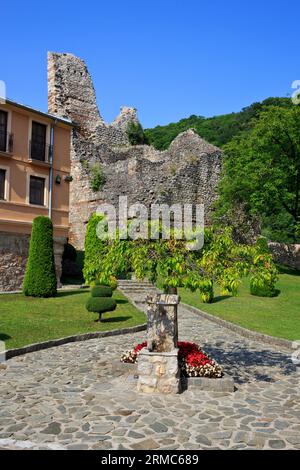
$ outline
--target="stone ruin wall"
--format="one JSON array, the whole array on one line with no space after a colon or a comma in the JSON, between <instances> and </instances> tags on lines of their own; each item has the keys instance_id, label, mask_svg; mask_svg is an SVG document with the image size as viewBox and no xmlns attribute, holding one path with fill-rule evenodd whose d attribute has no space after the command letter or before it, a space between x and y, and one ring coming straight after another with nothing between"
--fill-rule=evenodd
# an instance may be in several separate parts
<instances>
[{"instance_id":1,"label":"stone ruin wall","mask_svg":"<svg viewBox=\"0 0 300 470\"><path fill-rule=\"evenodd\" d=\"M138 122L136 108L122 107L119 116L110 124L105 123L98 109L94 87L85 63L80 59L71 54L48 53L48 78L49 112L71 119L77 124L73 131L71 156L72 164L71 172L73 180L70 186L70 241L79 249L83 249L86 223L99 204L105 202L117 205L119 196L128 196L128 204L139 202L149 207L152 203L204 203L207 224L211 206L216 197L216 186L219 180L222 160L222 150L207 143L192 130L182 133L173 141L168 150L161 152L150 146L130 146L125 129L130 121ZM94 193L90 188L90 168L96 163L101 164L106 181L100 191Z\"/></svg>"},{"instance_id":2,"label":"stone ruin wall","mask_svg":"<svg viewBox=\"0 0 300 470\"><path fill-rule=\"evenodd\" d=\"M284 265L296 270L300 270L300 244L286 244L282 243L270 242L269 247L273 255L276 262L280 264Z\"/></svg>"}]
</instances>

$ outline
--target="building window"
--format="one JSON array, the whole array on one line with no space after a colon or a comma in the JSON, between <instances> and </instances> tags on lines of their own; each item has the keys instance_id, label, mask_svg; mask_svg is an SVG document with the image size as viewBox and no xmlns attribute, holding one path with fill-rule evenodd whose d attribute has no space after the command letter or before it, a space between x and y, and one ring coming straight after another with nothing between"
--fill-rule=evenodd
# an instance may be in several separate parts
<instances>
[{"instance_id":1,"label":"building window","mask_svg":"<svg viewBox=\"0 0 300 470\"><path fill-rule=\"evenodd\" d=\"M38 122L32 121L32 130L30 151L31 159L43 161L46 161L46 142L47 126Z\"/></svg>"},{"instance_id":2,"label":"building window","mask_svg":"<svg viewBox=\"0 0 300 470\"><path fill-rule=\"evenodd\" d=\"M29 200L30 205L31 204L43 206L45 205L45 178L38 177L34 176L30 176Z\"/></svg>"},{"instance_id":3,"label":"building window","mask_svg":"<svg viewBox=\"0 0 300 470\"><path fill-rule=\"evenodd\" d=\"M6 175L6 170L2 169L0 169L0 200L5 200L5 193Z\"/></svg>"},{"instance_id":4,"label":"building window","mask_svg":"<svg viewBox=\"0 0 300 470\"><path fill-rule=\"evenodd\" d=\"M6 112L1 110L0 113L0 151L6 152L7 144L7 131L8 113Z\"/></svg>"}]
</instances>

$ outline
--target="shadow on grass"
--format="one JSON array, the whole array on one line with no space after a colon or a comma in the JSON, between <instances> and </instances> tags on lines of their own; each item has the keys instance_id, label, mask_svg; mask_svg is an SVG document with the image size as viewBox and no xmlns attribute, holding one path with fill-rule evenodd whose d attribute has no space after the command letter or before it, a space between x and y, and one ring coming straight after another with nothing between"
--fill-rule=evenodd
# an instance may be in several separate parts
<instances>
[{"instance_id":1,"label":"shadow on grass","mask_svg":"<svg viewBox=\"0 0 300 470\"><path fill-rule=\"evenodd\" d=\"M129 304L129 301L126 299L115 299L117 304Z\"/></svg>"},{"instance_id":2,"label":"shadow on grass","mask_svg":"<svg viewBox=\"0 0 300 470\"><path fill-rule=\"evenodd\" d=\"M12 336L7 335L3 333L0 333L0 341L3 341L4 342L12 338L10 337Z\"/></svg>"},{"instance_id":3,"label":"shadow on grass","mask_svg":"<svg viewBox=\"0 0 300 470\"><path fill-rule=\"evenodd\" d=\"M298 270L281 265L276 265L278 270L280 274L288 274L294 276L300 276L300 270Z\"/></svg>"},{"instance_id":4,"label":"shadow on grass","mask_svg":"<svg viewBox=\"0 0 300 470\"><path fill-rule=\"evenodd\" d=\"M251 294L252 297L265 298L274 298L278 297L281 293L281 290L277 289L275 289L273 293L271 294L273 295L262 295L258 293L259 294Z\"/></svg>"},{"instance_id":5,"label":"shadow on grass","mask_svg":"<svg viewBox=\"0 0 300 470\"><path fill-rule=\"evenodd\" d=\"M75 295L82 294L87 292L87 290L83 289L79 289L77 290L62 292L58 292L56 298L63 297L65 297Z\"/></svg>"},{"instance_id":6,"label":"shadow on grass","mask_svg":"<svg viewBox=\"0 0 300 470\"><path fill-rule=\"evenodd\" d=\"M102 319L101 323L111 323L124 322L132 318L131 316L118 316L120 317L116 317L104 318Z\"/></svg>"},{"instance_id":7,"label":"shadow on grass","mask_svg":"<svg viewBox=\"0 0 300 470\"><path fill-rule=\"evenodd\" d=\"M214 297L214 298L212 302L213 303L217 303L232 297L231 295L221 295Z\"/></svg>"}]
</instances>

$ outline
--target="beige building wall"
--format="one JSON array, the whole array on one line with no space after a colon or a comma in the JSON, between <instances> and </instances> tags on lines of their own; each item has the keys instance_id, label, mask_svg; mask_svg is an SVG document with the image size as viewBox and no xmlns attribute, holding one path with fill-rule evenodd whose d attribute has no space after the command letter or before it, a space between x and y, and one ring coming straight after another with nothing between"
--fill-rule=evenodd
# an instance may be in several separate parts
<instances>
[{"instance_id":1,"label":"beige building wall","mask_svg":"<svg viewBox=\"0 0 300 470\"><path fill-rule=\"evenodd\" d=\"M54 126L53 169L52 200L51 218L54 226L54 247L57 276L59 282L61 271L61 257L64 245L69 234L69 182L65 181L65 177L70 176L70 152L72 124L60 119L8 101L4 104L0 104L0 109L8 112L7 133L13 135L13 149L7 147L6 151L0 151L0 169L6 170L4 200L0 199L0 291L11 291L21 289L27 260L30 236L33 219L40 215L49 216L50 198L50 163L31 159L30 152L30 144L33 121L46 125L46 146L50 144L51 126ZM44 206L30 204L29 199L30 175L45 178ZM60 184L56 182L58 177Z\"/></svg>"},{"instance_id":2,"label":"beige building wall","mask_svg":"<svg viewBox=\"0 0 300 470\"><path fill-rule=\"evenodd\" d=\"M0 200L0 231L5 231L17 233L30 233L33 219L39 215L49 216L49 198L50 164L30 159L30 141L32 120L47 125L46 144L50 145L50 127L54 124L54 120L45 116L6 104L1 104L0 108L9 113L8 124L8 132L13 134L13 152L0 152L0 167L6 170L6 182L5 201ZM52 218L55 236L68 236L69 224L69 183L65 181L65 177L70 175L70 153L71 127L61 122L56 122L54 130L52 209ZM29 182L31 174L45 178L45 206L30 205L29 200ZM61 180L60 184L55 183L58 176Z\"/></svg>"}]
</instances>

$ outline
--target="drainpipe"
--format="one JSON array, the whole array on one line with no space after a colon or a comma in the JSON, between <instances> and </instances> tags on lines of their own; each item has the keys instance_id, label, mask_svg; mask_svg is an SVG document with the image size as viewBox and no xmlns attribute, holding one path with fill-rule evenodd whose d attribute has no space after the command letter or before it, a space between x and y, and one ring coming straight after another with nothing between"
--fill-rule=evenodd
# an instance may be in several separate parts
<instances>
[{"instance_id":1,"label":"drainpipe","mask_svg":"<svg viewBox=\"0 0 300 470\"><path fill-rule=\"evenodd\" d=\"M49 188L49 215L48 213L50 220L52 217L52 202L53 182L53 165L54 145L54 130L56 122L56 120L55 120L53 125L51 125L50 134L50 140L49 159L50 167Z\"/></svg>"}]
</instances>

